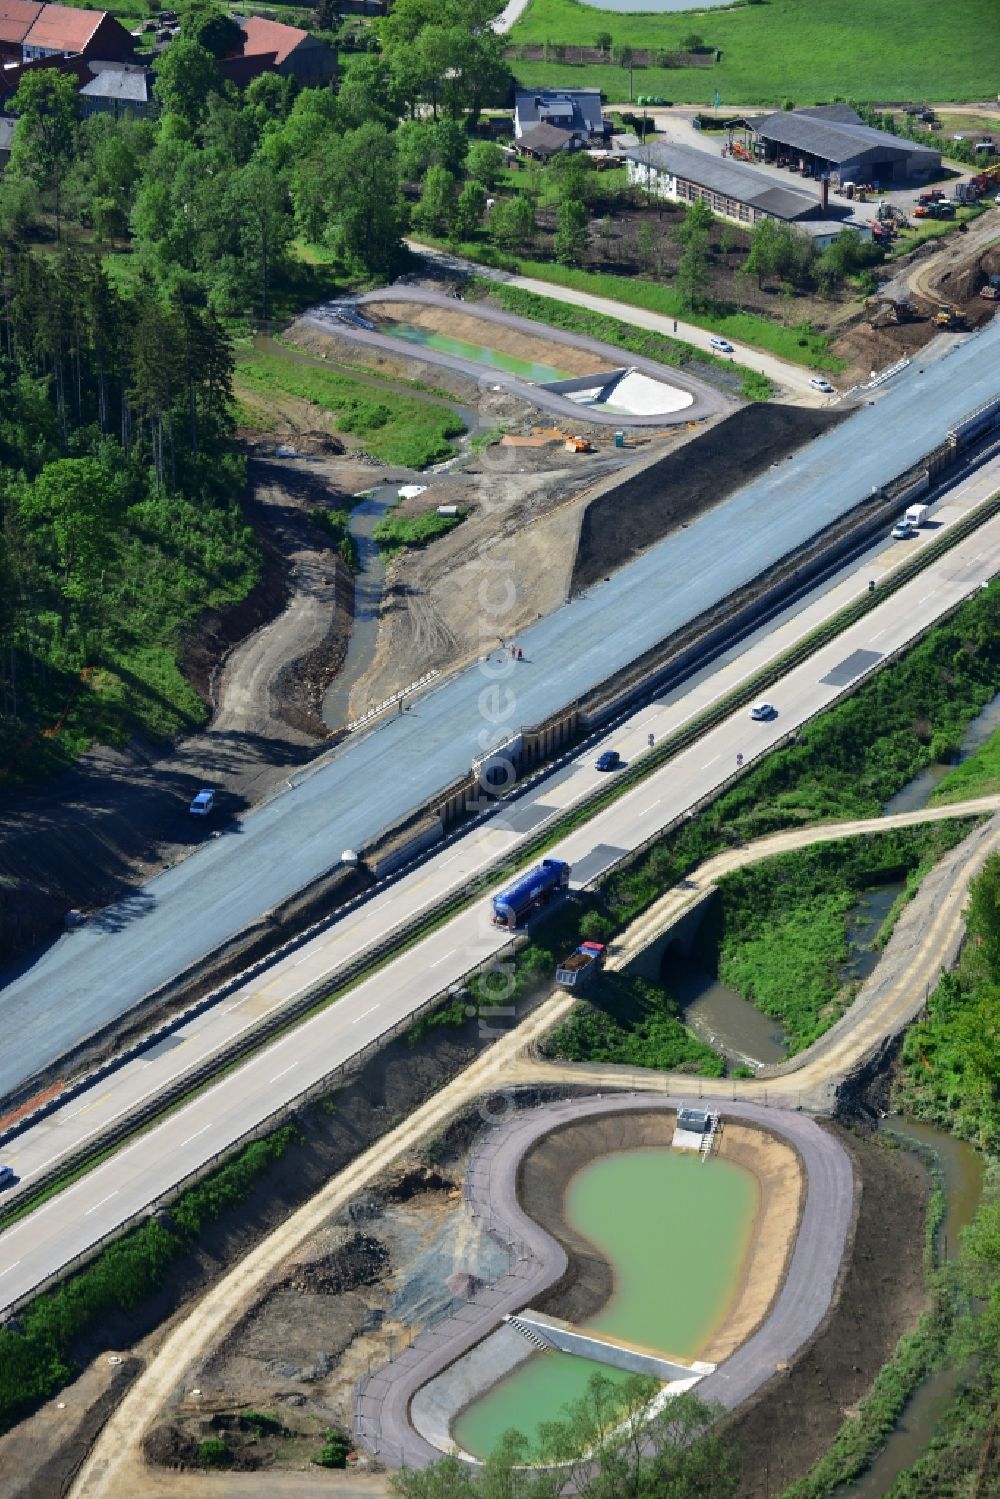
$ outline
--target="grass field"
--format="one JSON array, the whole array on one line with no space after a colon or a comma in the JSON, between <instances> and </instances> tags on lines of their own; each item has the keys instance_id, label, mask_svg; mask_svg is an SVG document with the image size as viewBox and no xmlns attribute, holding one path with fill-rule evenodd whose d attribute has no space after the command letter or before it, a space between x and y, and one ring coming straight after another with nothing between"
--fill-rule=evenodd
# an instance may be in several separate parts
<instances>
[{"instance_id":1,"label":"grass field","mask_svg":"<svg viewBox=\"0 0 1000 1499\"><path fill-rule=\"evenodd\" d=\"M308 401L332 415L336 431L356 437L364 450L387 463L419 468L451 456L455 451L449 439L464 432L464 425L454 412L436 403L374 387L341 374L300 365L279 356L242 348L237 356L236 385L251 396L276 391Z\"/></svg>"},{"instance_id":2,"label":"grass field","mask_svg":"<svg viewBox=\"0 0 1000 1499\"><path fill-rule=\"evenodd\" d=\"M769 0L765 4L663 15L614 13L569 0L534 0L509 35L510 43L594 45L600 32L609 32L616 45L679 51L682 39L694 33L722 52L721 62L711 67L679 69L643 68L634 73L634 93L658 93L673 102L710 104L717 88L724 104L772 103L791 96L797 104L811 104L849 95L870 102L978 100L996 95L1000 58L995 0L953 0L946 6L934 0L838 0L837 5L819 6L812 0ZM610 66L573 66L550 63L513 64L516 75L524 84L601 87L611 103L628 100L628 71Z\"/></svg>"}]
</instances>

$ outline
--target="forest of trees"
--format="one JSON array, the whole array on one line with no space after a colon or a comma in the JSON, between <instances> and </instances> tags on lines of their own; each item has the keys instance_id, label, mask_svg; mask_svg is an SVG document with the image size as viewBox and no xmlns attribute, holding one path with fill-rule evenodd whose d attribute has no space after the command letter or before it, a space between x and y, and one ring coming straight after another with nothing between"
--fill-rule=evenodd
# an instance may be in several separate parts
<instances>
[{"instance_id":1,"label":"forest of trees","mask_svg":"<svg viewBox=\"0 0 1000 1499\"><path fill-rule=\"evenodd\" d=\"M469 144L465 124L506 79L495 34L481 25L490 6L403 0L383 24L382 51L359 57L339 89L304 89L274 74L257 78L242 93L224 82L215 60L232 45L235 22L204 0L193 0L183 13L181 33L156 63L156 121L81 115L73 78L45 69L25 75L10 108L19 118L11 160L0 182L0 778L16 781L68 762L94 738L118 743L137 727L166 737L197 722L204 712L177 665L183 632L202 610L244 597L260 572L257 542L241 516L244 467L232 443L232 333L271 315L274 295L302 270L290 248L297 236L325 250L345 280L390 275L403 258L398 122L426 94L434 94L430 120L414 123L407 166L460 165Z\"/></svg>"}]
</instances>

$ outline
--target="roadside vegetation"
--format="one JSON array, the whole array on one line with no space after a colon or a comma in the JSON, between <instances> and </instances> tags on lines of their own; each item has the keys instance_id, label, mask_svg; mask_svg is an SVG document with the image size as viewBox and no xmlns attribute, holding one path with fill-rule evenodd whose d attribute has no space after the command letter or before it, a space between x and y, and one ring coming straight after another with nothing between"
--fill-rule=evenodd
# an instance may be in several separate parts
<instances>
[{"instance_id":1,"label":"roadside vegetation","mask_svg":"<svg viewBox=\"0 0 1000 1499\"><path fill-rule=\"evenodd\" d=\"M529 86L598 87L612 103L629 99L629 53L652 52L652 65L634 69L635 94L659 94L672 101L712 104L717 89L725 105L758 104L771 106L791 94L798 105L828 102L850 85L851 93L864 100L981 100L995 95L995 69L990 48L976 48L973 39L991 36L996 17L989 0L958 0L946 10L928 0L919 0L902 10L895 0L842 0L835 11L821 12L807 0L772 0L698 13L634 14L599 9L570 0L533 0L507 38L513 48L530 44L545 48L545 61L511 61L517 77ZM605 61L573 67L560 59L560 48L567 44L597 47L606 36ZM700 53L697 66L673 66L677 54Z\"/></svg>"},{"instance_id":2,"label":"roadside vegetation","mask_svg":"<svg viewBox=\"0 0 1000 1499\"><path fill-rule=\"evenodd\" d=\"M418 516L412 517L390 514L377 523L373 533L376 543L385 556L391 557L408 548L419 549L458 526L465 517L464 512L457 515L442 515L433 510Z\"/></svg>"},{"instance_id":3,"label":"roadside vegetation","mask_svg":"<svg viewBox=\"0 0 1000 1499\"><path fill-rule=\"evenodd\" d=\"M695 954L706 969L782 1025L788 1056L806 1048L832 1025L853 1001L856 985L841 972L852 956L849 932L852 915L863 895L887 883L906 882L904 900L913 898L924 875L972 829L969 821L956 821L845 839L780 855L725 876L696 939ZM886 938L882 931L869 934L878 948ZM891 927L899 910L895 904L885 927Z\"/></svg>"},{"instance_id":4,"label":"roadside vegetation","mask_svg":"<svg viewBox=\"0 0 1000 1499\"><path fill-rule=\"evenodd\" d=\"M0 1328L0 1432L5 1431L71 1379L76 1371L74 1351L89 1335L100 1330L118 1312L135 1310L165 1283L171 1264L193 1248L203 1230L226 1210L249 1196L259 1179L299 1137L296 1127L288 1125L249 1145L223 1167L182 1194L162 1218L151 1218L104 1250L91 1264L52 1290L35 1298L13 1323Z\"/></svg>"},{"instance_id":5,"label":"roadside vegetation","mask_svg":"<svg viewBox=\"0 0 1000 1499\"><path fill-rule=\"evenodd\" d=\"M957 1264L930 1271L933 1305L914 1332L904 1337L855 1415L845 1422L828 1452L803 1479L787 1488L780 1499L826 1499L865 1467L902 1413L906 1399L926 1373L948 1361L963 1369L956 1394L930 1434L925 1454L887 1490L887 1499L955 1499L994 1492L1000 1467L995 1441L997 1404L1000 1399L1000 1098L997 1091L1000 1059L1000 855L994 854L971 885L967 919L969 937L956 968L943 976L929 1000L927 1017L907 1030L893 1093L894 1108L970 1140L984 1155L987 1169L984 1193L972 1223L964 1232Z\"/></svg>"},{"instance_id":6,"label":"roadside vegetation","mask_svg":"<svg viewBox=\"0 0 1000 1499\"><path fill-rule=\"evenodd\" d=\"M729 362L715 357L681 340L638 327L615 318L574 306L509 285L476 278L473 283L476 294L493 298L507 312L571 332L594 338L672 367L692 367L692 374L703 374L704 370L725 370L731 376L737 372ZM754 371L739 368L741 394L748 400L767 401L775 390L768 378Z\"/></svg>"},{"instance_id":7,"label":"roadside vegetation","mask_svg":"<svg viewBox=\"0 0 1000 1499\"><path fill-rule=\"evenodd\" d=\"M329 510L314 508L310 513L310 518L328 534L335 548L352 573L358 573L360 564L357 543L349 529L349 512L344 510Z\"/></svg>"},{"instance_id":8,"label":"roadside vegetation","mask_svg":"<svg viewBox=\"0 0 1000 1499\"><path fill-rule=\"evenodd\" d=\"M1000 793L1000 729L965 760L953 768L933 792L930 799L932 804L941 804L993 794Z\"/></svg>"},{"instance_id":9,"label":"roadside vegetation","mask_svg":"<svg viewBox=\"0 0 1000 1499\"><path fill-rule=\"evenodd\" d=\"M600 978L600 1001L576 1006L569 1018L545 1037L541 1049L546 1056L572 1062L602 1062L694 1073L712 1078L724 1075L724 1060L682 1024L678 1005L664 988L623 973L607 972Z\"/></svg>"},{"instance_id":10,"label":"roadside vegetation","mask_svg":"<svg viewBox=\"0 0 1000 1499\"><path fill-rule=\"evenodd\" d=\"M463 421L452 411L436 403L382 389L344 375L255 350L238 351L235 376L239 384L255 392L277 392L307 400L331 415L334 430L356 437L366 452L388 464L419 468L454 455L455 449L449 439L465 431Z\"/></svg>"}]
</instances>

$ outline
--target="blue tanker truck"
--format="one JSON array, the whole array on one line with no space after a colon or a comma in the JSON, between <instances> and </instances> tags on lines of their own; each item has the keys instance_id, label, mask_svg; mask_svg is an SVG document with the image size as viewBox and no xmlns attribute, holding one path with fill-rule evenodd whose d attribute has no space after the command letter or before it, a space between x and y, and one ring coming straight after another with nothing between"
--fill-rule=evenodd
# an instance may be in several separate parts
<instances>
[{"instance_id":1,"label":"blue tanker truck","mask_svg":"<svg viewBox=\"0 0 1000 1499\"><path fill-rule=\"evenodd\" d=\"M493 897L492 902L494 924L515 929L531 912L568 885L570 874L570 865L560 860L543 859L541 864L530 870L505 890Z\"/></svg>"}]
</instances>

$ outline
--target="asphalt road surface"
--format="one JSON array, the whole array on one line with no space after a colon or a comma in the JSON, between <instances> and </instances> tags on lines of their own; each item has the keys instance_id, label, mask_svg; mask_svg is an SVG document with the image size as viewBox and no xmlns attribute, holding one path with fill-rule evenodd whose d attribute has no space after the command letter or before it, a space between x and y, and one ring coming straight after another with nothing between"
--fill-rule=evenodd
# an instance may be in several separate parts
<instances>
[{"instance_id":1,"label":"asphalt road surface","mask_svg":"<svg viewBox=\"0 0 1000 1499\"><path fill-rule=\"evenodd\" d=\"M293 789L249 813L239 825L11 973L0 995L4 1034L18 1039L0 1056L0 1093L6 1092L335 864L343 850L359 846L467 771L490 739L536 723L605 679L832 522L927 451L960 419L1000 391L1000 321L995 321L923 370L916 365L889 383L879 398L787 461L518 637L527 659L507 678L483 662L456 675L415 702L412 710L351 743ZM502 637L506 577L500 552L483 558L484 634Z\"/></svg>"},{"instance_id":2,"label":"asphalt road surface","mask_svg":"<svg viewBox=\"0 0 1000 1499\"><path fill-rule=\"evenodd\" d=\"M528 1149L543 1135L569 1121L595 1115L677 1109L689 1100L673 1096L596 1096L534 1109L495 1130L471 1160L467 1180L473 1208L499 1242L511 1242L516 1250L516 1269L512 1274L471 1297L454 1316L427 1329L366 1384L354 1431L367 1449L392 1466L424 1467L441 1454L409 1425L409 1404L417 1390L492 1331L505 1315L528 1306L563 1274L567 1258L561 1246L519 1206L516 1189L519 1163ZM837 1140L801 1114L708 1097L703 1103L708 1109L764 1126L792 1145L804 1165L807 1182L806 1200L787 1273L771 1312L756 1333L697 1386L698 1397L733 1409L771 1378L778 1364L789 1362L818 1327L833 1297L853 1210L853 1173L850 1159Z\"/></svg>"},{"instance_id":3,"label":"asphalt road surface","mask_svg":"<svg viewBox=\"0 0 1000 1499\"><path fill-rule=\"evenodd\" d=\"M338 1065L504 946L507 934L490 923L486 897L223 1079L0 1236L0 1306L8 1305L232 1144L271 1112L324 1078ZM571 863L575 882L584 884L696 802L732 772L738 748L750 760L833 699L861 672L996 573L1000 564L1000 519L996 518L787 676L771 693L780 711L771 723L750 723L744 709L724 721L622 798L566 837L551 853ZM453 878L448 861L461 856L458 843L427 862L413 877L432 883L423 898L450 887ZM579 764L542 784L543 805L554 809L569 792L575 775L594 773ZM267 972L265 1001L302 982L291 959ZM618 741L626 757L641 748L646 726L641 714ZM229 1014L255 1002L258 982L229 998ZM293 962L331 965L330 955L304 947ZM691 696L678 695L662 712L687 716L692 710ZM487 834L501 849L517 832L499 830ZM316 941L337 939L336 925ZM67 1129L80 1127L71 1116Z\"/></svg>"},{"instance_id":4,"label":"asphalt road surface","mask_svg":"<svg viewBox=\"0 0 1000 1499\"><path fill-rule=\"evenodd\" d=\"M357 910L344 914L311 940L298 942L260 971L224 988L215 1004L121 1061L113 1073L75 1090L0 1148L0 1158L15 1169L20 1179L16 1192L29 1189L39 1174L198 1065L260 1021L321 981L333 987L332 975L394 929L409 924L429 904L450 891L461 891L471 878L502 855L514 853L525 838L585 796L605 779L593 764L601 748L616 748L627 762L646 753L649 732L658 741L817 627L825 618L867 590L868 582L958 519L1000 484L1000 457L963 482L934 506L934 528L883 551L876 566L869 555L861 558L809 598L802 599L696 677L655 704L637 711L602 741L526 791L483 826L441 850ZM730 757L719 755L708 767L717 785L735 768ZM759 726L750 725L744 753L750 758L760 739ZM452 955L446 943L433 967L441 965ZM865 626L858 627L857 639L868 639ZM584 873L592 879L594 870L584 863ZM641 806L653 796L643 793Z\"/></svg>"}]
</instances>

